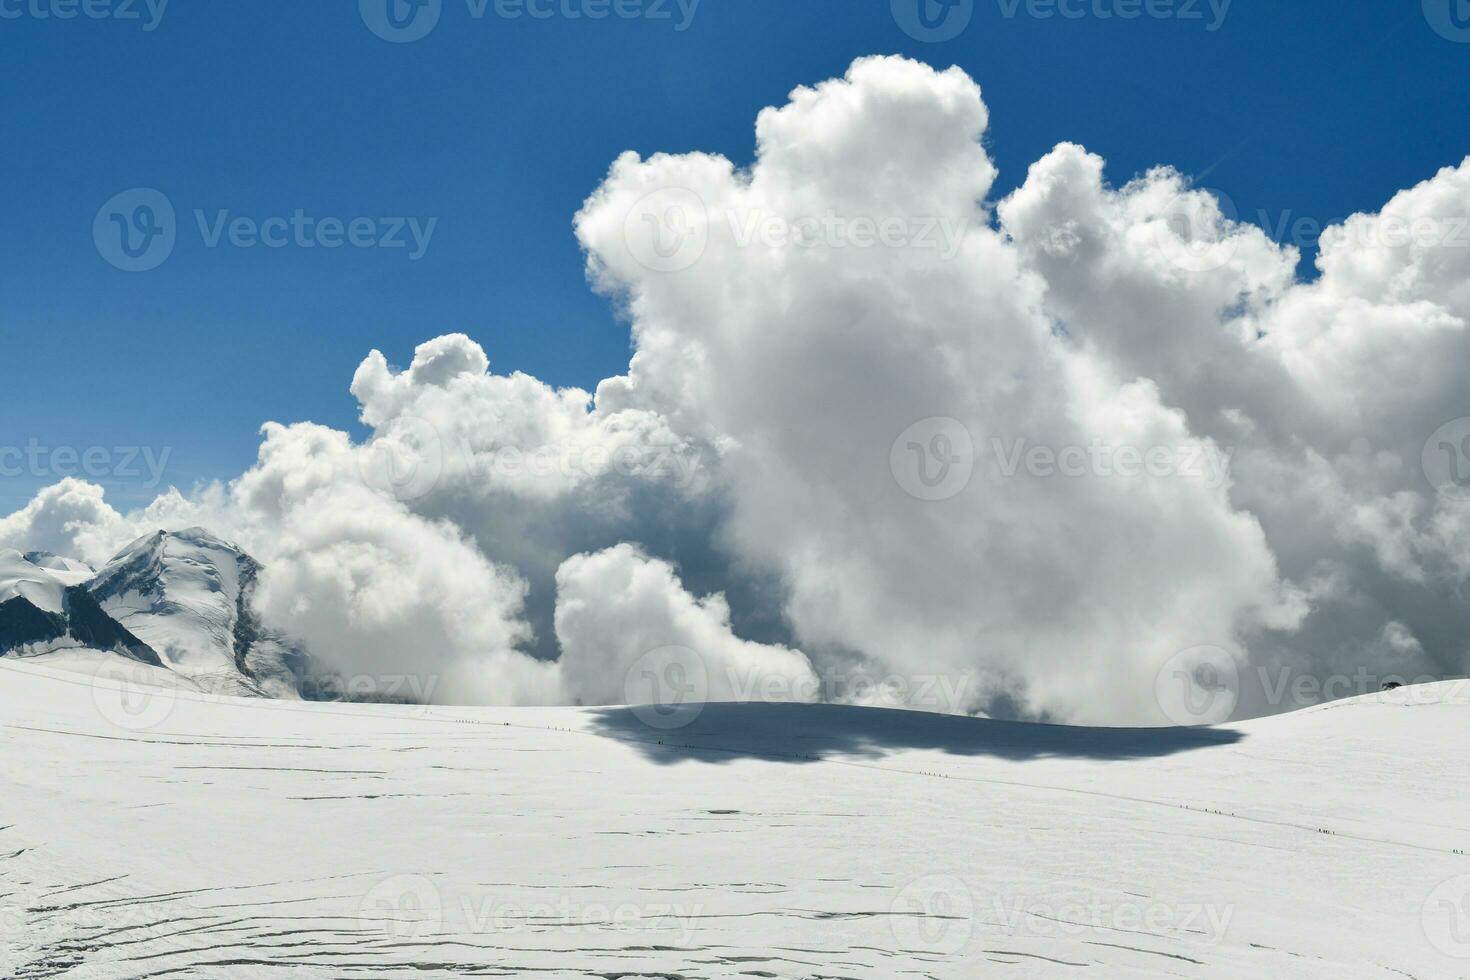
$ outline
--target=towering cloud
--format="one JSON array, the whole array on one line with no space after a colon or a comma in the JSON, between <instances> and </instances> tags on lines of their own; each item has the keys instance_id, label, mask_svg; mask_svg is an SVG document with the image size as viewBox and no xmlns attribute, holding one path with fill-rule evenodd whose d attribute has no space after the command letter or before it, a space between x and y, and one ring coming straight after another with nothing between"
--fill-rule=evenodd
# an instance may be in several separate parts
<instances>
[{"instance_id":1,"label":"towering cloud","mask_svg":"<svg viewBox=\"0 0 1470 980\"><path fill-rule=\"evenodd\" d=\"M650 649L690 647L722 677L766 676L808 692L815 677L896 676L908 692L939 675L961 696L945 707L1092 722L1179 721L1158 698L1158 678L1204 647L1247 713L1283 707L1279 678L1360 672L1367 677L1463 673L1470 616L1460 598L1470 560L1470 412L1464 394L1470 290L1470 161L1326 232L1315 278L1299 278L1297 256L1168 167L1110 187L1100 157L1065 142L1034 164L1019 190L992 202L987 110L972 79L898 58L871 58L759 115L751 167L706 154L621 156L575 218L591 281L630 322L635 350L628 371L589 392L493 372L485 350L460 333L429 340L402 371L373 351L350 386L373 436L363 444L318 425L266 426L258 464L228 485L166 496L143 514L117 515L88 485L66 481L0 524L0 543L90 556L152 524L204 524L239 539L268 565L261 609L335 659L373 672L436 670L450 679L446 700L619 700L630 671Z\"/></svg>"}]
</instances>

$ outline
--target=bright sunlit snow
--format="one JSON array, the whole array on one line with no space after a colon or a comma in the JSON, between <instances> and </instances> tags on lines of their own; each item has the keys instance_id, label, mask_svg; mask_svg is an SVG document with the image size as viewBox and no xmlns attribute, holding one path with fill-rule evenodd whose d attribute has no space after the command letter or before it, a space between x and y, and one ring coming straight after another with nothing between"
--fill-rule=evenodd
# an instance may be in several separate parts
<instances>
[{"instance_id":1,"label":"bright sunlit snow","mask_svg":"<svg viewBox=\"0 0 1470 980\"><path fill-rule=\"evenodd\" d=\"M0 975L17 977L432 978L468 976L665 978L974 977L1439 977L1457 974L1468 938L1454 931L1457 903L1470 888L1464 785L1470 777L1470 705L1460 684L1408 688L1217 729L1087 730L841 706L708 704L688 727L664 730L649 709L459 709L240 700L120 685L116 678L0 661Z\"/></svg>"}]
</instances>

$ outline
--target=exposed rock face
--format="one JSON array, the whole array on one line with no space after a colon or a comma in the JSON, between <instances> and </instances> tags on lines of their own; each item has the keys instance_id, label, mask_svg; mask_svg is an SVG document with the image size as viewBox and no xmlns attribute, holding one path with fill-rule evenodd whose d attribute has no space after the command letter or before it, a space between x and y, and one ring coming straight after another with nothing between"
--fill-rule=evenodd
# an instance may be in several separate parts
<instances>
[{"instance_id":1,"label":"exposed rock face","mask_svg":"<svg viewBox=\"0 0 1470 980\"><path fill-rule=\"evenodd\" d=\"M25 597L17 596L0 604L0 655L37 648L48 648L66 636L67 624L63 615L43 611Z\"/></svg>"}]
</instances>

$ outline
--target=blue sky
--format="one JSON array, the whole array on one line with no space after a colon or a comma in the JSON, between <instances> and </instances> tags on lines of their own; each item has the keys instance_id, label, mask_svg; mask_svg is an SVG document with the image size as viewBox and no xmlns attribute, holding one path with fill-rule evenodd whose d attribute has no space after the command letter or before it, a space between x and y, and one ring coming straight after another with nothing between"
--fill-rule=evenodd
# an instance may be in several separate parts
<instances>
[{"instance_id":1,"label":"blue sky","mask_svg":"<svg viewBox=\"0 0 1470 980\"><path fill-rule=\"evenodd\" d=\"M1116 17L1129 0L1071 0L1080 17L1046 16L1048 5L974 0L969 24L953 39L926 43L903 32L904 0L705 0L696 6L624 0L626 17L570 18L599 0L558 0L549 18L473 16L470 0L444 0L434 30L409 44L377 37L355 4L170 2L158 18L143 0L127 5L140 19L53 16L81 0L0 0L0 141L6 220L0 223L0 327L5 361L0 445L167 448L166 484L237 475L253 460L260 422L310 420L353 429L350 373L371 347L404 364L419 341L454 330L483 343L496 371L524 370L555 384L587 386L626 367L628 331L586 284L571 217L619 152L712 150L749 163L755 113L799 85L839 75L856 55L894 52L967 70L980 84L992 112L989 143L1003 194L1056 142L1069 139L1105 156L1113 182L1168 162L1229 195L1242 217L1279 228L1367 209L1470 153L1470 11L1439 0L1362 4L1236 0L1223 11L1204 0L1153 0L1156 16ZM436 223L418 259L405 225L406 248L239 247L226 234L210 248L194 212L231 218L373 219L359 230L376 241L397 218ZM93 218L114 195L139 187L161 190L176 212L175 248L156 269L129 273L110 265L93 240ZM0 514L16 508L56 472L0 478ZM117 505L139 504L154 493L144 476L105 479ZM89 0L94 11L117 14L124 0Z\"/></svg>"}]
</instances>

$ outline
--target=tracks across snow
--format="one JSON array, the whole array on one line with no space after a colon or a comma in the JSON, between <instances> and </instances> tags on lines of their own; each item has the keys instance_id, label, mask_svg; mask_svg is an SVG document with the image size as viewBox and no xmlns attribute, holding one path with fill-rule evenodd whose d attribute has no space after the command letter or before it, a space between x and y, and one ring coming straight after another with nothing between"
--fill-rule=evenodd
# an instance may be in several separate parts
<instances>
[{"instance_id":1,"label":"tracks across snow","mask_svg":"<svg viewBox=\"0 0 1470 980\"><path fill-rule=\"evenodd\" d=\"M1318 709L1206 733L1085 731L813 706L711 705L685 730L643 731L618 709L462 709L298 704L171 694L167 712L138 728L99 706L87 679L0 661L0 976L79 978L599 977L970 978L982 976L1435 977L1470 973L1426 934L1426 908L1440 883L1470 873L1462 789L1470 775L1470 708L1450 698L1375 696L1350 711Z\"/></svg>"}]
</instances>

